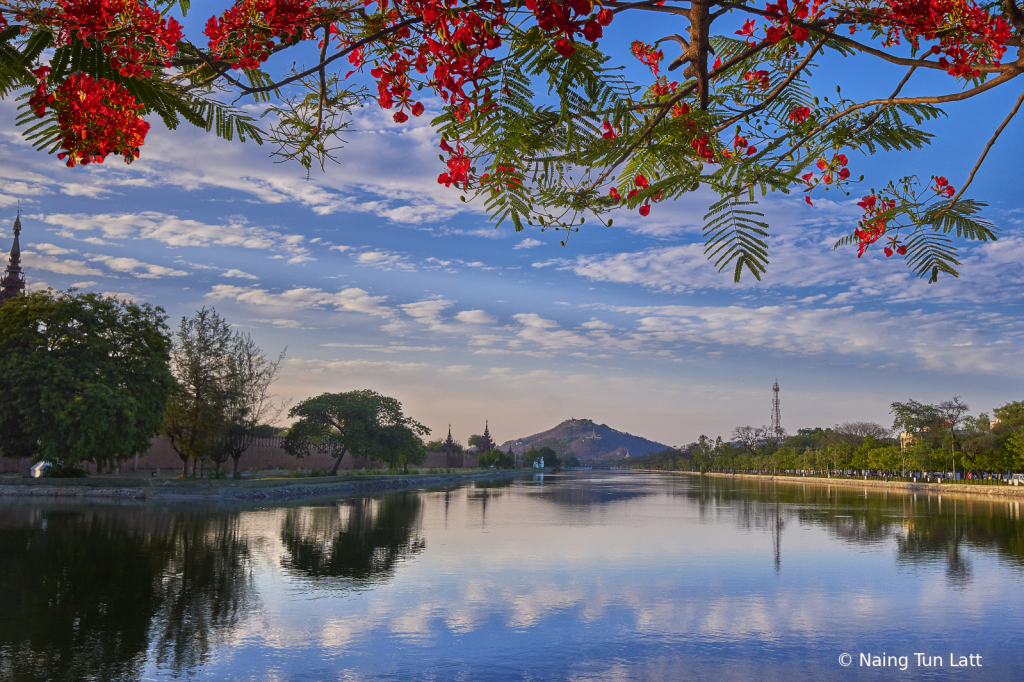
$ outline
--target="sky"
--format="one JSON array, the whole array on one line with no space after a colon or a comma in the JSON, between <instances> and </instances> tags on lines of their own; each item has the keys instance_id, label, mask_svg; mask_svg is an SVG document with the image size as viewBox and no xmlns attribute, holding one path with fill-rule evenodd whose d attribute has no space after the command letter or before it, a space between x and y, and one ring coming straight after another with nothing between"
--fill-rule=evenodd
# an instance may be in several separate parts
<instances>
[{"instance_id":1,"label":"sky","mask_svg":"<svg viewBox=\"0 0 1024 682\"><path fill-rule=\"evenodd\" d=\"M212 307L272 355L288 349L277 393L295 402L320 393L369 388L401 400L406 412L444 437L447 427L462 442L488 424L498 442L543 431L570 417L586 418L669 445L682 445L702 435L729 437L734 427L769 423L773 381L780 382L782 425L788 430L862 420L891 424L890 402L912 399L930 403L960 395L975 414L1024 396L1024 206L1019 187L1022 121L1010 123L969 193L991 204L984 215L1001 230L998 242L962 246L962 275L930 285L875 248L858 261L855 248L831 249L856 223L860 196L902 174L945 175L958 187L1019 92L999 92L949 108L949 117L931 127L937 143L919 153L850 158L853 174L868 177L850 196L821 195L810 208L797 196L771 196L761 201L771 227L769 272L761 282L718 272L705 260L699 227L713 196L702 190L656 206L649 217L621 211L610 228L589 222L562 247L557 234L493 225L480 203L460 203L458 192L439 185L438 137L428 125L439 104L428 99L428 114L401 126L375 106L359 110L339 163L308 177L299 165L273 163L266 146L220 140L187 124L168 132L155 118L140 159L129 167L113 156L104 165L73 168L28 146L15 126L16 101L0 101L0 247L6 253L20 200L23 260L31 287L99 291L164 307L172 327L201 307ZM888 94L903 74L869 64L858 70L826 61L818 75L823 91L842 81L845 95ZM603 40L605 49L624 52L634 37L653 42L665 29L623 22ZM920 92L953 89L952 80L941 75L921 82Z\"/></svg>"}]
</instances>

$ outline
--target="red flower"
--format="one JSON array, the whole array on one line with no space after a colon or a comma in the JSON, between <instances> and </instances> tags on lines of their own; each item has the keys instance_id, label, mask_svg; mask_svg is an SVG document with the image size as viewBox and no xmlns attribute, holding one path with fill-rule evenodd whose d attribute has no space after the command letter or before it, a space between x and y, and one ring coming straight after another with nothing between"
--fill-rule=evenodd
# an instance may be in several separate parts
<instances>
[{"instance_id":1,"label":"red flower","mask_svg":"<svg viewBox=\"0 0 1024 682\"><path fill-rule=\"evenodd\" d=\"M642 174L638 174L635 178L634 183L638 188L646 189L649 185L648 179Z\"/></svg>"},{"instance_id":2,"label":"red flower","mask_svg":"<svg viewBox=\"0 0 1024 682\"><path fill-rule=\"evenodd\" d=\"M641 216L647 216L650 212L651 208L649 204L645 204L639 207L639 212Z\"/></svg>"},{"instance_id":3,"label":"red flower","mask_svg":"<svg viewBox=\"0 0 1024 682\"><path fill-rule=\"evenodd\" d=\"M842 179L847 179L850 175L851 174L848 168L842 168L839 173L839 177Z\"/></svg>"},{"instance_id":4,"label":"red flower","mask_svg":"<svg viewBox=\"0 0 1024 682\"><path fill-rule=\"evenodd\" d=\"M611 9L605 8L598 12L596 18L598 22L601 26L607 26L613 21L614 14Z\"/></svg>"},{"instance_id":5,"label":"red flower","mask_svg":"<svg viewBox=\"0 0 1024 682\"><path fill-rule=\"evenodd\" d=\"M570 58L575 52L575 48L572 42L565 38L561 38L555 41L554 46L555 51L564 58Z\"/></svg>"},{"instance_id":6,"label":"red flower","mask_svg":"<svg viewBox=\"0 0 1024 682\"><path fill-rule=\"evenodd\" d=\"M887 258L892 256L894 252L892 248L888 246L884 247L884 252Z\"/></svg>"},{"instance_id":7,"label":"red flower","mask_svg":"<svg viewBox=\"0 0 1024 682\"><path fill-rule=\"evenodd\" d=\"M812 200L811 199L809 195L806 195L805 198L805 202L809 205L813 206Z\"/></svg>"},{"instance_id":8,"label":"red flower","mask_svg":"<svg viewBox=\"0 0 1024 682\"><path fill-rule=\"evenodd\" d=\"M594 42L603 36L603 30L600 24L594 19L590 19L584 26L583 31L583 35L586 40L590 42Z\"/></svg>"},{"instance_id":9,"label":"red flower","mask_svg":"<svg viewBox=\"0 0 1024 682\"><path fill-rule=\"evenodd\" d=\"M792 110L788 116L789 120L799 123L804 121L810 116L811 110L807 107L797 107Z\"/></svg>"},{"instance_id":10,"label":"red flower","mask_svg":"<svg viewBox=\"0 0 1024 682\"><path fill-rule=\"evenodd\" d=\"M612 186L609 192L610 197L616 200L621 200L621 196L618 191L616 187Z\"/></svg>"},{"instance_id":11,"label":"red flower","mask_svg":"<svg viewBox=\"0 0 1024 682\"><path fill-rule=\"evenodd\" d=\"M901 245L897 247L896 252L900 255L905 255L907 252L907 246L903 245Z\"/></svg>"},{"instance_id":12,"label":"red flower","mask_svg":"<svg viewBox=\"0 0 1024 682\"><path fill-rule=\"evenodd\" d=\"M413 115L418 117L424 113L424 105L418 102L412 106L411 112Z\"/></svg>"}]
</instances>

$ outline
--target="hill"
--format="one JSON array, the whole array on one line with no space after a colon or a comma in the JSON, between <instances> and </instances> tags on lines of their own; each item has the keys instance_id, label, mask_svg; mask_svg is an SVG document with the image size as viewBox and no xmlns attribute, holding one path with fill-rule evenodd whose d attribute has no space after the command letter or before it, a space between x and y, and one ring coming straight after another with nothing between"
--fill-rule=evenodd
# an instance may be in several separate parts
<instances>
[{"instance_id":1,"label":"hill","mask_svg":"<svg viewBox=\"0 0 1024 682\"><path fill-rule=\"evenodd\" d=\"M507 452L510 443L514 452L523 453L533 447L550 447L560 454L574 454L582 461L590 461L622 458L627 454L637 456L664 450L669 446L614 429L604 424L597 424L588 419L569 419L546 431L526 437L504 442L500 447Z\"/></svg>"}]
</instances>

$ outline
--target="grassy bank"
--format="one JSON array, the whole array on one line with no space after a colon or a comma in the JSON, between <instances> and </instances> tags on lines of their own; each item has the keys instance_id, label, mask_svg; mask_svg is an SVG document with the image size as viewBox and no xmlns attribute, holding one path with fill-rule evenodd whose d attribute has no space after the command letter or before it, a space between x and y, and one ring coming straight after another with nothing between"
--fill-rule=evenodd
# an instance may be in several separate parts
<instances>
[{"instance_id":1,"label":"grassy bank","mask_svg":"<svg viewBox=\"0 0 1024 682\"><path fill-rule=\"evenodd\" d=\"M981 481L950 481L929 483L921 481L889 481L848 477L837 477L829 478L817 476L785 475L707 472L704 476L724 478L743 478L772 481L778 483L798 485L826 485L865 489L892 490L942 495L957 494L976 496L1001 496L1015 498L1024 498L1024 487L1004 485L983 485ZM682 471L660 472L696 476L701 476L700 472Z\"/></svg>"},{"instance_id":2,"label":"grassy bank","mask_svg":"<svg viewBox=\"0 0 1024 682\"><path fill-rule=\"evenodd\" d=\"M387 473L381 474L351 473L335 476L282 477L251 478L239 480L218 479L119 477L76 478L72 479L7 477L0 479L0 497L15 497L104 498L170 500L207 499L257 501L264 500L281 500L424 487L461 481L527 474L534 470L474 470L451 470L420 473Z\"/></svg>"}]
</instances>

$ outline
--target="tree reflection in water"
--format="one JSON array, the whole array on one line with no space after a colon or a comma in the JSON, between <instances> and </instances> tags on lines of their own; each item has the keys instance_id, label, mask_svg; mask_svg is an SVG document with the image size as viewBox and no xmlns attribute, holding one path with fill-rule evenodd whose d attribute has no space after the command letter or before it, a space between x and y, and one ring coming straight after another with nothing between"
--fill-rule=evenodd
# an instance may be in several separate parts
<instances>
[{"instance_id":1,"label":"tree reflection in water","mask_svg":"<svg viewBox=\"0 0 1024 682\"><path fill-rule=\"evenodd\" d=\"M151 640L157 644L158 662L181 675L204 663L212 646L235 624L255 598L249 571L249 553L238 527L238 514L179 514L166 510L34 504L4 506L0 514L0 664L0 680L132 680L139 679Z\"/></svg>"},{"instance_id":2,"label":"tree reflection in water","mask_svg":"<svg viewBox=\"0 0 1024 682\"><path fill-rule=\"evenodd\" d=\"M184 673L205 663L212 648L221 643L230 635L232 629L255 604L256 598L251 569L251 556L246 536L239 529L239 514L206 515L201 514L177 514L159 538L164 561L160 579L161 604L154 622L154 634L157 665L167 667L176 674Z\"/></svg>"},{"instance_id":3,"label":"tree reflection in water","mask_svg":"<svg viewBox=\"0 0 1024 682\"><path fill-rule=\"evenodd\" d=\"M804 485L738 478L701 477L695 484L672 486L672 493L688 497L696 503L701 517L709 517L719 508L733 515L739 528L757 529L778 534L775 530L789 518L803 525L824 527L832 536L852 544L875 545L887 542L895 543L897 562L908 567L944 563L947 582L954 587L965 587L971 583L973 573L967 549L995 551L1002 561L1024 569L1024 527L1019 518L1019 503L1005 498L981 499L885 491L813 484ZM774 540L778 564L780 551L777 536ZM777 515L780 502L783 512Z\"/></svg>"},{"instance_id":4,"label":"tree reflection in water","mask_svg":"<svg viewBox=\"0 0 1024 682\"><path fill-rule=\"evenodd\" d=\"M398 563L422 551L427 544L420 534L421 497L419 492L399 492L376 498L357 498L342 500L332 505L287 509L282 521L281 536L286 553L281 565L288 572L297 576L313 578L342 578L357 584L371 584L386 581L392 576Z\"/></svg>"}]
</instances>

